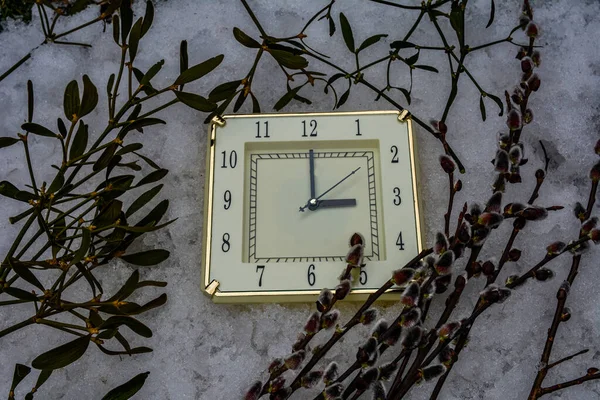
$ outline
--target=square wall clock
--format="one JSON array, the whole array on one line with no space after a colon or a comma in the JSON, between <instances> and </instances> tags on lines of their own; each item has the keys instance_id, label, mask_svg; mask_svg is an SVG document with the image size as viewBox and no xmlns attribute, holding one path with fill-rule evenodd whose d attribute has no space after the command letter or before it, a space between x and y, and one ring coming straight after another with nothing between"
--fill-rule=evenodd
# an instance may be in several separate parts
<instances>
[{"instance_id":1,"label":"square wall clock","mask_svg":"<svg viewBox=\"0 0 600 400\"><path fill-rule=\"evenodd\" d=\"M350 247L349 240L354 233L360 233L364 239L365 266L356 272L349 300L363 300L390 279L392 271L401 267L422 250L422 242L414 141L411 122L407 111L231 115L215 118L210 126L206 171L202 271L202 290L216 302L280 302L313 301L323 287L334 288L346 266L345 257Z\"/></svg>"}]
</instances>

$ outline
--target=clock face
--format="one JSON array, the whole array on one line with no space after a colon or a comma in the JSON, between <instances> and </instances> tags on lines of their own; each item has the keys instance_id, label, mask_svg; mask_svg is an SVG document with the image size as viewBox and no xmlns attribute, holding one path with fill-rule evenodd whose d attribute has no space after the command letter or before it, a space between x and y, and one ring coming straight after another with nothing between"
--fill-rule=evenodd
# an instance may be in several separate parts
<instances>
[{"instance_id":1,"label":"clock face","mask_svg":"<svg viewBox=\"0 0 600 400\"><path fill-rule=\"evenodd\" d=\"M227 116L212 125L205 191L205 232L202 288L217 302L291 301L312 300L322 287L334 288L343 269L351 235L359 232L364 239L365 267L356 270L351 299L362 297L376 290L391 277L391 272L405 264L421 250L421 243L412 134L409 121L400 121L398 111L365 113L289 114Z\"/></svg>"}]
</instances>

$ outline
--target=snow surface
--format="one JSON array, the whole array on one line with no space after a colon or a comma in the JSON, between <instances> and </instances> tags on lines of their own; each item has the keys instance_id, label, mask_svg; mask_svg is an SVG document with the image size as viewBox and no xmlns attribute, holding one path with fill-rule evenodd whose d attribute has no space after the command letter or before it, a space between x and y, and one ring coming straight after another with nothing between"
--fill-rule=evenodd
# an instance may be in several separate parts
<instances>
[{"instance_id":1,"label":"snow surface","mask_svg":"<svg viewBox=\"0 0 600 400\"><path fill-rule=\"evenodd\" d=\"M271 359L286 355L310 311L311 305L214 305L199 292L205 145L204 115L179 104L159 113L169 125L147 129L143 135L144 152L170 171L161 196L170 198L169 218L179 218L175 225L146 237L138 248L162 247L172 251L167 263L141 271L144 279L167 280L168 305L141 317L154 331L154 336L142 344L155 348L153 353L133 357L109 357L92 347L77 363L55 373L37 397L53 399L99 399L106 391L145 370L152 373L137 398L162 399L238 399L255 379L262 378ZM538 142L543 139L552 161L538 204L567 206L541 223L530 224L515 245L525 251L520 261L506 266L508 272L525 270L542 257L546 243L574 238L578 228L570 210L576 201L587 202L589 169L597 160L592 148L599 136L600 55L598 51L600 3L596 0L534 1L535 18L542 28L542 87L530 103L536 117L524 135L529 163L521 170L526 182L509 190L507 198L522 199L533 190L533 172L544 163ZM558 276L548 283L530 283L514 293L509 301L491 309L477 321L471 338L441 396L445 399L521 399L527 396L555 306L555 294L569 267L567 256L550 264ZM188 40L191 65L223 52L227 57L220 68L190 88L204 95L218 83L243 77L251 66L254 52L239 45L230 33L235 25L256 38L258 34L240 2L223 1L157 0L155 23L142 42L136 62L144 70L164 57L166 64L154 82L156 87L169 84L177 75L179 41ZM37 48L31 60L0 84L0 131L3 136L14 135L26 118L26 80L33 80L36 100L35 121L51 125L62 112L62 93L69 80L87 73L100 90L99 108L86 119L95 135L106 119L104 87L109 75L117 70L119 50L99 23L68 39L95 44L93 49L48 45ZM494 156L496 133L506 126L489 101L487 123L479 118L478 92L465 76L460 81L460 93L448 119L448 138L467 168L457 205L468 199L486 202L494 174L488 161ZM600 299L597 249L593 249L584 261L568 302L574 317L559 328L553 360L588 347L592 351L567 363L547 376L546 385L581 376L600 359ZM353 26L357 43L372 34L391 32L391 36L365 53L367 57L386 54L390 41L406 33L415 15L362 0L336 2L334 16L343 10ZM42 327L27 327L0 340L0 393L8 393L14 362L30 364L35 356L66 341L66 336ZM448 183L438 167L439 145L428 133L418 131L428 237L442 227ZM485 90L498 94L513 87L520 74L514 46L505 44L472 54L468 66ZM425 120L440 117L449 91L446 60L440 53L423 53L421 61L439 67L440 75L417 70L411 112ZM296 33L306 21L306 16L326 2L256 0L249 2L269 33L282 36ZM504 37L517 18L521 1L496 2L496 24L486 30L490 1L484 0L469 2L467 42L473 46ZM4 71L43 39L40 25L9 21L0 35L0 71ZM259 67L256 91L265 112L284 92L284 78L274 63L268 60ZM340 32L329 39L324 22L309 30L309 42L350 68L354 62L345 49ZM23 155L16 147L1 152L0 178L19 183L28 181ZM11 226L6 219L22 210L21 206L4 198L0 212L0 254L6 254L19 226ZM346 364L350 362L367 329L358 327L328 354ZM342 110L391 109L384 101L373 102L374 95L365 88L356 88ZM599 384L590 382L547 397L553 399L599 399ZM133 271L130 266L114 262L100 275L105 288L115 288ZM318 89L304 93L314 101L312 106L296 103L286 110L328 111L333 102ZM482 257L498 256L508 237L508 225L494 233ZM40 161L54 157L61 150L43 138L32 141L32 151ZM31 313L28 308L0 307L2 326L20 321ZM427 21L414 33L419 44L441 45ZM59 31L93 18L98 11L92 8L65 22ZM413 390L410 399L426 399L433 384ZM460 305L455 316L467 316L473 303ZM343 304L342 316L350 317L357 305ZM391 320L399 307L387 306L382 313ZM483 282L476 282L462 298L479 290ZM33 386L33 374L22 384L21 389ZM443 306L440 298L431 310L438 313ZM136 14L143 16L143 4L136 2ZM382 78L370 72L366 77L380 83ZM404 80L404 70L394 75ZM312 397L298 393L295 399ZM241 111L250 112L248 103Z\"/></svg>"}]
</instances>

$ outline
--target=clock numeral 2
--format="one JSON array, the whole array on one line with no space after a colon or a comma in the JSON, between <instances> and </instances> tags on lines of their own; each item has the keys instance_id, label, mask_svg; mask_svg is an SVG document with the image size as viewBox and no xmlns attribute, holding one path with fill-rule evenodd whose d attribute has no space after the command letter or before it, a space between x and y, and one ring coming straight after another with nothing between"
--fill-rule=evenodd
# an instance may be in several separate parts
<instances>
[{"instance_id":1,"label":"clock numeral 2","mask_svg":"<svg viewBox=\"0 0 600 400\"><path fill-rule=\"evenodd\" d=\"M312 286L314 286L316 279L316 277L314 273L315 268L316 268L314 264L310 264L308 268L307 276L309 285Z\"/></svg>"},{"instance_id":2,"label":"clock numeral 2","mask_svg":"<svg viewBox=\"0 0 600 400\"><path fill-rule=\"evenodd\" d=\"M400 190L398 187L394 187L393 191L395 196L393 202L396 206L400 205L402 201L401 198L400 194Z\"/></svg>"},{"instance_id":3,"label":"clock numeral 2","mask_svg":"<svg viewBox=\"0 0 600 400\"><path fill-rule=\"evenodd\" d=\"M392 158L391 163L397 163L399 162L398 155L398 147L394 145L392 146L391 146L390 150L392 154Z\"/></svg>"},{"instance_id":4,"label":"clock numeral 2","mask_svg":"<svg viewBox=\"0 0 600 400\"><path fill-rule=\"evenodd\" d=\"M257 129L256 132L256 138L261 138L260 121L257 121L256 124ZM265 138L270 138L269 134L268 125L268 121L264 121L265 132L264 137Z\"/></svg>"},{"instance_id":5,"label":"clock numeral 2","mask_svg":"<svg viewBox=\"0 0 600 400\"><path fill-rule=\"evenodd\" d=\"M258 274L259 269L261 270L258 285L260 287L262 287L262 280L265 267L264 265L257 265L256 271Z\"/></svg>"},{"instance_id":6,"label":"clock numeral 2","mask_svg":"<svg viewBox=\"0 0 600 400\"><path fill-rule=\"evenodd\" d=\"M362 267L360 273L359 278L359 282L363 285L365 285L366 284L368 279L367 273Z\"/></svg>"},{"instance_id":7,"label":"clock numeral 2","mask_svg":"<svg viewBox=\"0 0 600 400\"><path fill-rule=\"evenodd\" d=\"M223 242L221 247L223 252L228 252L230 249L230 241L229 243L230 238L230 234L228 233L224 233L222 237Z\"/></svg>"},{"instance_id":8,"label":"clock numeral 2","mask_svg":"<svg viewBox=\"0 0 600 400\"><path fill-rule=\"evenodd\" d=\"M228 190L227 189L224 193L224 200L225 204L224 205L224 209L227 210L230 208L231 204L231 192Z\"/></svg>"},{"instance_id":9,"label":"clock numeral 2","mask_svg":"<svg viewBox=\"0 0 600 400\"><path fill-rule=\"evenodd\" d=\"M223 157L222 162L221 168L227 168L228 164L230 168L235 168L238 160L236 151L234 150L230 152L229 157L229 162L227 165L227 160L227 156L226 151L222 151L221 153Z\"/></svg>"},{"instance_id":10,"label":"clock numeral 2","mask_svg":"<svg viewBox=\"0 0 600 400\"><path fill-rule=\"evenodd\" d=\"M400 232L396 242L396 245L399 246L399 250L404 250L404 243L402 237L402 232Z\"/></svg>"},{"instance_id":11,"label":"clock numeral 2","mask_svg":"<svg viewBox=\"0 0 600 400\"><path fill-rule=\"evenodd\" d=\"M305 120L302 121L303 127L303 133L302 137L308 137L308 136L312 137L316 137L317 135L317 129L316 131L317 125L317 121L315 120L310 120L309 126L313 129L312 130L310 133L310 135L307 135L307 131L306 122Z\"/></svg>"}]
</instances>

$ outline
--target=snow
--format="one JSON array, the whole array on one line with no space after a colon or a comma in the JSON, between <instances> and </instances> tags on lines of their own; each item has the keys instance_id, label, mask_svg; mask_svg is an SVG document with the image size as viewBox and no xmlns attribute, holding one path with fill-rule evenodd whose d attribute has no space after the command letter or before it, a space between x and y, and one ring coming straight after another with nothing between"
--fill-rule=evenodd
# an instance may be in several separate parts
<instances>
[{"instance_id":1,"label":"snow","mask_svg":"<svg viewBox=\"0 0 600 400\"><path fill-rule=\"evenodd\" d=\"M167 217L180 219L165 230L147 235L138 248L162 247L171 251L171 257L161 265L141 270L143 279L167 280L168 304L141 317L154 331L154 336L142 343L155 349L153 353L129 357L109 357L92 347L76 364L55 373L42 389L39 398L66 399L96 398L144 370L152 373L137 398L166 399L238 399L255 379L262 378L272 358L287 355L312 305L215 305L200 294L200 271L205 142L204 115L179 104L158 114L169 123L136 136L144 145L145 154L170 171L160 197L171 201ZM522 170L525 182L509 189L505 199L526 199L534 186L533 172L544 165L539 140L543 140L552 161L537 204L566 206L542 222L529 224L514 246L524 250L520 261L506 266L507 273L522 272L542 258L546 244L576 238L578 226L570 211L576 201L586 202L589 191L588 169L598 160L592 149L599 136L600 54L597 50L600 27L600 3L594 0L567 2L533 0L535 19L541 27L542 85L530 103L535 117L523 137L529 162ZM557 276L549 282L531 282L515 292L507 302L492 308L476 322L471 338L441 396L445 399L507 399L527 397L555 307L555 291L566 276L571 261L566 256L550 263ZM254 51L240 46L231 35L234 25L256 38L258 34L240 2L157 1L154 25L142 41L136 62L143 71L164 57L165 65L154 81L155 87L167 86L178 74L179 42L187 39L191 65L222 53L226 56L220 68L188 88L205 96L216 84L244 77L252 64ZM26 80L33 80L36 102L34 121L52 126L62 113L62 96L66 83L87 73L99 89L100 105L86 120L95 136L106 121L105 84L110 74L117 71L119 51L108 28L105 34L98 23L75 34L70 40L93 43L93 48L49 45L40 46L19 70L0 83L0 130L3 136L13 136L26 118ZM458 96L448 119L448 139L467 168L456 204L473 200L484 204L491 192L496 133L506 127L491 101L486 101L488 121L480 121L478 91L466 77L461 77ZM600 321L597 261L600 252L593 248L585 257L568 301L574 317L559 328L553 355L554 360L586 348L592 349L548 374L546 386L583 375L599 358ZM351 23L357 43L378 32L392 35L364 53L365 60L387 54L387 45L409 29L415 15L366 1L350 0L334 4L334 16L343 11ZM447 179L438 166L439 143L422 129L418 130L424 202L428 242L442 226L447 199ZM29 364L37 355L66 341L65 335L38 325L20 330L0 340L0 394L9 391L14 362ZM499 95L516 84L520 75L515 46L504 44L471 54L467 66L485 90ZM440 118L449 88L446 59L438 52L423 52L420 61L438 67L440 74L416 70L411 112L425 120ZM515 23L520 7L519 0L496 2L496 23L486 30L490 1L469 1L467 41L473 46L504 37ZM283 36L298 32L309 14L326 3L258 0L249 3L270 34ZM8 20L0 37L0 72L7 69L44 38L36 12L31 26ZM254 88L265 113L284 92L284 78L275 63L271 59L260 64ZM340 65L351 68L354 62L345 49L340 30L330 39L323 21L309 30L309 44L330 54ZM29 181L20 148L1 149L0 179L18 183ZM333 348L323 365L335 357L343 367L352 361L368 330L358 327ZM11 226L7 218L22 211L22 206L3 198L0 213L0 255L7 252L20 225ZM363 87L356 87L342 110L392 109ZM300 93L314 101L311 106L293 102L285 111L329 111L333 101L318 89ZM115 261L100 274L104 287L116 290L133 268ZM598 399L600 391L594 381L547 397L551 399ZM61 149L45 138L31 139L31 150L37 160L56 160ZM493 233L481 258L499 257L509 235L509 225ZM27 318L30 308L0 307L3 327ZM414 34L420 44L441 45L430 23L424 23ZM91 8L60 25L60 32L95 17L97 11ZM431 384L413 390L410 399L427 399ZM474 304L469 300L457 307L456 318L467 316ZM342 321L352 315L358 305L342 304ZM463 298L473 298L483 283L470 284ZM383 315L392 321L398 305L384 305ZM46 162L37 179L51 179ZM383 77L369 72L367 78L381 85ZM402 85L406 76L400 68L393 74ZM34 385L33 373L21 386L22 390ZM444 304L440 298L430 312L440 312ZM136 2L136 15L143 16L142 1ZM146 296L160 293L146 287ZM250 101L240 111L250 112ZM309 398L298 392L293 398Z\"/></svg>"}]
</instances>

